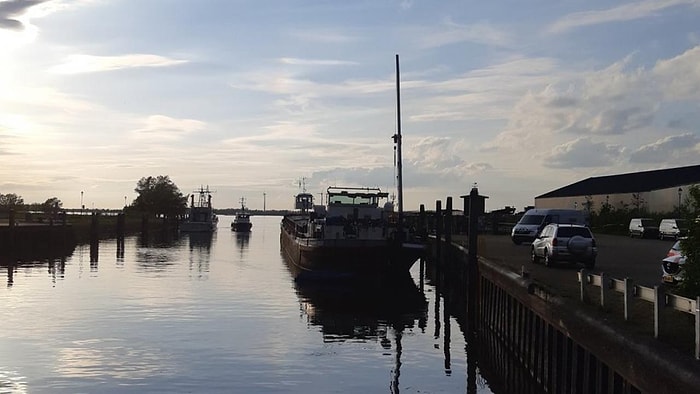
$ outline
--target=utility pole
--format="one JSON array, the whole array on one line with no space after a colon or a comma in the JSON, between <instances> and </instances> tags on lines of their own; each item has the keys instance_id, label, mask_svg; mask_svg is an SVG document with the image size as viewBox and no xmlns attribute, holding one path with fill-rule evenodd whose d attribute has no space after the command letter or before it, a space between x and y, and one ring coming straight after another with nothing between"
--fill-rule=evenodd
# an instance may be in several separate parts
<instances>
[{"instance_id":1,"label":"utility pole","mask_svg":"<svg viewBox=\"0 0 700 394\"><path fill-rule=\"evenodd\" d=\"M263 212L266 212L266 194L267 193L263 192Z\"/></svg>"}]
</instances>

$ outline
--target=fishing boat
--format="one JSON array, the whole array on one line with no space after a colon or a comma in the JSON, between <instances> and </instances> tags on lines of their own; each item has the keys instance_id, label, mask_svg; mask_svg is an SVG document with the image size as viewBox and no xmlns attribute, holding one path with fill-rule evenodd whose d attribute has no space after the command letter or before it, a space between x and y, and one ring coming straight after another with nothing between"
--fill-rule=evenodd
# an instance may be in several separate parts
<instances>
[{"instance_id":1,"label":"fishing boat","mask_svg":"<svg viewBox=\"0 0 700 394\"><path fill-rule=\"evenodd\" d=\"M218 218L213 211L212 202L212 196L208 186L206 188L202 187L190 195L190 205L185 216L179 225L179 232L212 232L216 230Z\"/></svg>"},{"instance_id":2,"label":"fishing boat","mask_svg":"<svg viewBox=\"0 0 700 394\"><path fill-rule=\"evenodd\" d=\"M313 195L304 190L296 196L295 206L296 212L284 216L281 225L281 244L283 251L296 267L295 277L346 277L359 278L407 275L412 265L421 257L424 247L423 243L413 238L403 221L400 121L397 133L392 137L395 143L398 180L398 212L394 212L394 203L389 201L389 194L377 188L363 187L327 187L325 205L313 205ZM397 93L398 89L398 59L397 55Z\"/></svg>"},{"instance_id":3,"label":"fishing boat","mask_svg":"<svg viewBox=\"0 0 700 394\"><path fill-rule=\"evenodd\" d=\"M252 223L250 219L250 216L245 205L245 198L241 198L240 202L241 204L241 209L236 212L234 219L231 224L231 230L238 232L250 232L252 227Z\"/></svg>"}]
</instances>

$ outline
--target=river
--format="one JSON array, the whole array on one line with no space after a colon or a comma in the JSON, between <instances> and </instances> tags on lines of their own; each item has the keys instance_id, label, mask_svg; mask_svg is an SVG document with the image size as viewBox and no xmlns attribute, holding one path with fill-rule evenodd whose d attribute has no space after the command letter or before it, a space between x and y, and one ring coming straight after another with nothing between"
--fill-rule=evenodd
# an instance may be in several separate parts
<instances>
[{"instance_id":1,"label":"river","mask_svg":"<svg viewBox=\"0 0 700 394\"><path fill-rule=\"evenodd\" d=\"M378 289L332 284L294 283L279 247L280 217L254 216L252 233L245 235L230 231L231 217L221 216L217 232L210 237L184 235L170 239L127 237L120 246L115 239L100 241L98 246L80 245L63 261L40 261L0 267L7 284L0 289L0 393L337 393L452 393L465 392L492 393L489 382L482 376L468 376L465 336L455 318L445 312L445 306L432 285L420 281L420 262L413 265L411 282Z\"/></svg>"}]
</instances>

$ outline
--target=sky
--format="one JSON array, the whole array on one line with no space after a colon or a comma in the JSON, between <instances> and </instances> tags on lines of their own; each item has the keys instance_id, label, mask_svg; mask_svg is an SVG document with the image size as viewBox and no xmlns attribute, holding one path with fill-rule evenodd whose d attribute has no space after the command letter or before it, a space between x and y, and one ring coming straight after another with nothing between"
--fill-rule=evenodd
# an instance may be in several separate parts
<instances>
[{"instance_id":1,"label":"sky","mask_svg":"<svg viewBox=\"0 0 700 394\"><path fill-rule=\"evenodd\" d=\"M400 89L404 209L413 210L424 204L428 210L451 195L457 209L474 185L486 197L486 210L534 205L534 197L590 177L700 164L700 0L580 1L359 0L355 1L305 0L0 0L0 194L17 193L29 204L57 196L66 208L119 208L136 198L135 187L141 177L167 175L185 195L208 185L216 208L237 207L242 197L252 209L291 209L300 183L319 200L329 186L377 187L395 194L397 184L392 136L397 133L396 54L400 59Z\"/></svg>"}]
</instances>

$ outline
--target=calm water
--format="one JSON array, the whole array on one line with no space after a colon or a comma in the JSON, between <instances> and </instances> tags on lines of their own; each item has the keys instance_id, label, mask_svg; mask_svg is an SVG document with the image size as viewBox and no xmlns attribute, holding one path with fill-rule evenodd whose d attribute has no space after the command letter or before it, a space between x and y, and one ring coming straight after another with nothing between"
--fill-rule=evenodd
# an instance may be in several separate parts
<instances>
[{"instance_id":1,"label":"calm water","mask_svg":"<svg viewBox=\"0 0 700 394\"><path fill-rule=\"evenodd\" d=\"M441 299L436 306L435 289L426 283L423 294L419 289L419 263L415 264L412 273L413 280L390 289L358 288L354 286L295 284L279 248L279 217L253 217L253 231L248 237L230 231L231 216L220 219L218 232L209 238L183 236L170 242L129 237L120 249L115 240L102 241L97 249L82 244L64 262L38 262L9 269L0 265L5 286L0 286L0 393L114 393L118 392L207 393L401 393L467 393L467 371L464 335L454 318L445 318ZM486 380L476 376L478 393L491 393Z\"/></svg>"}]
</instances>

